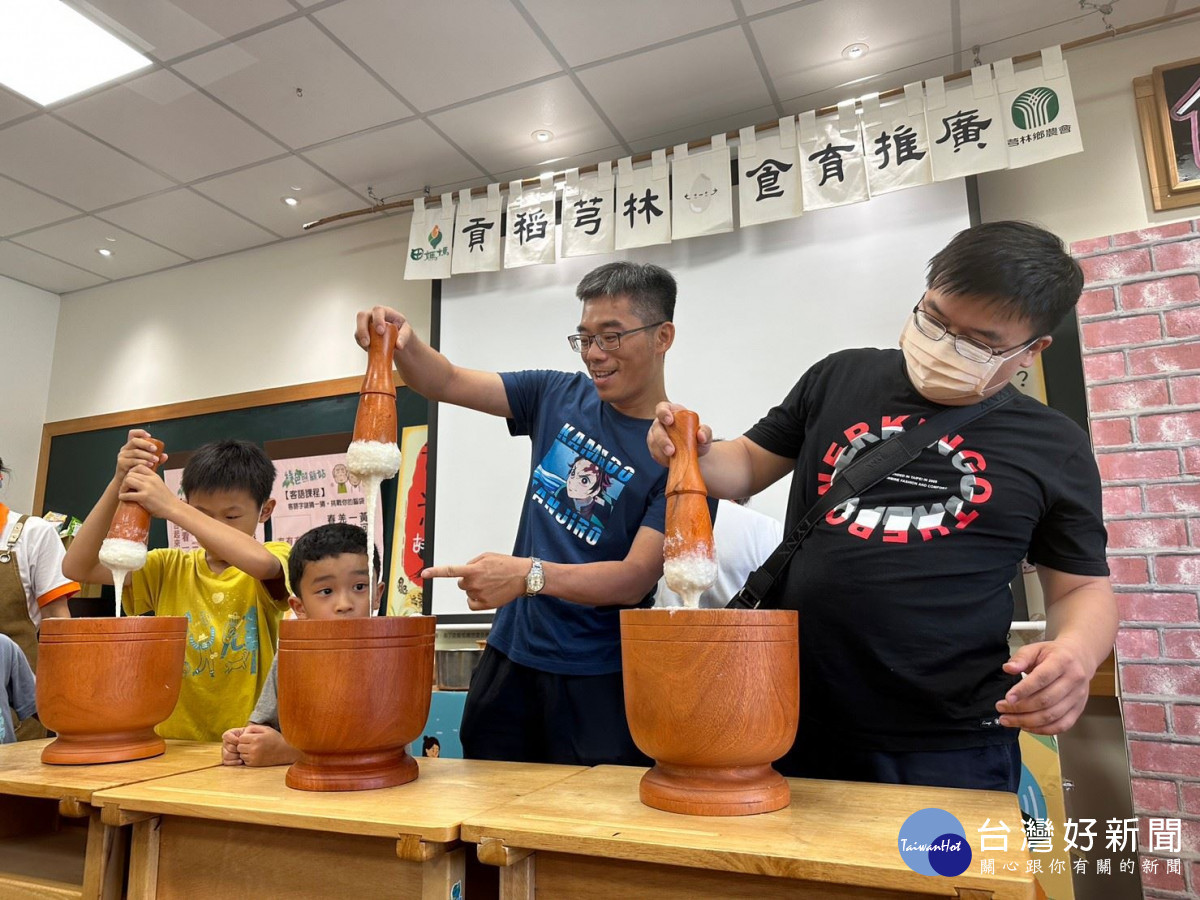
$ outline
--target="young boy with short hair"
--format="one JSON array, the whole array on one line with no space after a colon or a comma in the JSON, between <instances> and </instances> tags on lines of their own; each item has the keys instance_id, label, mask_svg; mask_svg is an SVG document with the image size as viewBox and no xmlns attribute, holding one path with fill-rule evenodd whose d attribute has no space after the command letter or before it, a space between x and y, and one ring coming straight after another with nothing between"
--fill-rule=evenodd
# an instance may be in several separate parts
<instances>
[{"instance_id":1,"label":"young boy with short hair","mask_svg":"<svg viewBox=\"0 0 1200 900\"><path fill-rule=\"evenodd\" d=\"M157 732L166 738L216 742L226 729L245 721L259 695L274 656L279 621L287 608L286 564L290 548L286 542L260 543L255 537L256 527L270 518L275 501L270 498L276 469L261 447L245 441L227 440L207 444L195 451L184 468L182 486L186 502L175 495L153 469L161 461L147 431L133 429L118 455L115 476L81 527L64 560L62 570L77 581L113 584L112 573L99 562L98 554L120 500L136 501L154 516L168 520L194 535L201 547L195 550L157 549L149 552L145 566L127 577L123 608L130 615L186 616L188 623L183 684L177 706Z\"/></svg>"},{"instance_id":2,"label":"young boy with short hair","mask_svg":"<svg viewBox=\"0 0 1200 900\"><path fill-rule=\"evenodd\" d=\"M320 620L347 617L368 617L382 594L384 585L380 582L372 602L368 581L367 536L361 527L343 523L333 523L313 528L296 541L289 559L289 580L296 594L288 600L297 617ZM299 752L285 741L278 727L277 656L272 664L260 698L246 726L227 730L222 737L222 762L227 765L272 766L293 763L299 758ZM379 568L379 552L373 547L377 572Z\"/></svg>"}]
</instances>

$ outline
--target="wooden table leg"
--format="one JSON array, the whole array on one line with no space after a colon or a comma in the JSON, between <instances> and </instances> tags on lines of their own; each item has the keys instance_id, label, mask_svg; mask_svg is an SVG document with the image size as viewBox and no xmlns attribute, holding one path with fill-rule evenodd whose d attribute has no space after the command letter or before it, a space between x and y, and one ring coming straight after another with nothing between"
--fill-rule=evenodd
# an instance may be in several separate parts
<instances>
[{"instance_id":1,"label":"wooden table leg","mask_svg":"<svg viewBox=\"0 0 1200 900\"><path fill-rule=\"evenodd\" d=\"M157 888L161 828L162 822L161 816L134 823L130 855L129 882L128 897L132 900L155 900Z\"/></svg>"},{"instance_id":2,"label":"wooden table leg","mask_svg":"<svg viewBox=\"0 0 1200 900\"><path fill-rule=\"evenodd\" d=\"M530 854L511 865L500 869L500 900L535 900L535 867L536 855Z\"/></svg>"},{"instance_id":3,"label":"wooden table leg","mask_svg":"<svg viewBox=\"0 0 1200 900\"><path fill-rule=\"evenodd\" d=\"M442 854L433 860L422 864L422 900L459 900L464 894L466 863L466 847L459 847L458 849Z\"/></svg>"},{"instance_id":4,"label":"wooden table leg","mask_svg":"<svg viewBox=\"0 0 1200 900\"><path fill-rule=\"evenodd\" d=\"M535 900L535 856L532 850L508 847L500 839L484 837L478 846L477 852L480 862L500 867L499 892L500 900Z\"/></svg>"},{"instance_id":5,"label":"wooden table leg","mask_svg":"<svg viewBox=\"0 0 1200 900\"><path fill-rule=\"evenodd\" d=\"M110 826L103 823L99 809L92 809L89 819L83 890L84 900L116 900L120 897L127 864L129 829Z\"/></svg>"}]
</instances>

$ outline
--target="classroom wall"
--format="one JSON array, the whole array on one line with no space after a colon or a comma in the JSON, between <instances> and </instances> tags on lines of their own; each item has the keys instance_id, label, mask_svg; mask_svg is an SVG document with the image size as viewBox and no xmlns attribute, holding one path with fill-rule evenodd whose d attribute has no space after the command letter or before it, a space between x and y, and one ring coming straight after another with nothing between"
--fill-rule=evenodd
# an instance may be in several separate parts
<instances>
[{"instance_id":1,"label":"classroom wall","mask_svg":"<svg viewBox=\"0 0 1200 900\"><path fill-rule=\"evenodd\" d=\"M428 334L430 283L403 281L409 216L374 217L362 223L307 235L298 239L64 295L54 350L53 371L45 420L53 421L356 375L364 372L365 358L352 339L356 311L377 304L393 305L410 316L421 333Z\"/></svg>"},{"instance_id":2,"label":"classroom wall","mask_svg":"<svg viewBox=\"0 0 1200 900\"><path fill-rule=\"evenodd\" d=\"M1043 225L1071 244L1076 255L1086 251L1091 239L1114 234L1126 234L1194 218L1197 207L1156 213L1151 206L1143 147L1132 86L1133 78L1151 73L1154 66L1196 57L1200 43L1200 19L1071 50L1067 55L1085 150L1080 154L1021 169L990 173L978 177L981 220L1024 219ZM1121 708L1116 702L1093 699L1076 728L1059 739L1064 778L1074 786L1067 799L1068 815L1076 817L1121 818L1135 814L1130 785L1131 762ZM1117 900L1124 897L1159 896L1156 889L1180 890L1175 878L1144 876L1141 886L1134 880L1091 874L1074 878L1077 900ZM1136 808L1139 813L1152 808L1144 801L1145 786ZM1105 439L1093 420L1093 435L1099 447ZM1124 636L1118 655L1127 658L1129 638ZM1080 314L1085 318L1096 310L1081 303ZM1146 780L1134 773L1134 791ZM1191 876L1193 887L1200 882L1199 870ZM1120 560L1113 570L1120 576Z\"/></svg>"},{"instance_id":3,"label":"classroom wall","mask_svg":"<svg viewBox=\"0 0 1200 900\"><path fill-rule=\"evenodd\" d=\"M3 366L3 382L0 386L0 457L13 472L0 488L0 501L18 511L28 512L32 509L42 425L44 420L50 388L55 334L60 314L60 299L58 295L0 276L0 362Z\"/></svg>"},{"instance_id":4,"label":"classroom wall","mask_svg":"<svg viewBox=\"0 0 1200 900\"><path fill-rule=\"evenodd\" d=\"M1132 86L1134 77L1150 74L1154 66L1192 58L1200 54L1200 17L1177 24L1083 47L1066 53L1085 152L1017 170L999 171L978 176L981 218L985 221L1021 219L1037 222L1069 242L1141 229L1147 226L1186 220L1195 216L1195 208L1155 213L1150 201L1143 148Z\"/></svg>"}]
</instances>

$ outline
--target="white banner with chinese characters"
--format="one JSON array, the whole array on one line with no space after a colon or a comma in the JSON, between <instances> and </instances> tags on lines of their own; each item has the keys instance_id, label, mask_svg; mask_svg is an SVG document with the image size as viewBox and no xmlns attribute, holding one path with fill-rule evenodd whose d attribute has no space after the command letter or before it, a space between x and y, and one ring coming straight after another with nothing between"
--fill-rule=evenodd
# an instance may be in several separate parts
<instances>
[{"instance_id":1,"label":"white banner with chinese characters","mask_svg":"<svg viewBox=\"0 0 1200 900\"><path fill-rule=\"evenodd\" d=\"M992 78L990 64L971 69L971 78L947 89L941 76L925 81L926 101L926 117L935 180L942 181L1007 168L1008 156L1000 104Z\"/></svg>"},{"instance_id":2,"label":"white banner with chinese characters","mask_svg":"<svg viewBox=\"0 0 1200 900\"><path fill-rule=\"evenodd\" d=\"M539 189L524 193L520 180L510 182L506 222L504 268L511 268L554 263L556 259L555 226L555 193L552 175L543 175Z\"/></svg>"},{"instance_id":3,"label":"white banner with chinese characters","mask_svg":"<svg viewBox=\"0 0 1200 900\"><path fill-rule=\"evenodd\" d=\"M404 280L448 279L451 274L451 253L455 211L451 193L443 193L441 197L441 205L437 208L426 207L424 198L419 197L414 199L408 246L409 250Z\"/></svg>"},{"instance_id":4,"label":"white banner with chinese characters","mask_svg":"<svg viewBox=\"0 0 1200 900\"><path fill-rule=\"evenodd\" d=\"M900 189L930 183L933 179L922 89L919 81L905 86L905 98L897 102L881 107L877 94L862 98L862 122L869 192L873 196Z\"/></svg>"},{"instance_id":5,"label":"white banner with chinese characters","mask_svg":"<svg viewBox=\"0 0 1200 900\"><path fill-rule=\"evenodd\" d=\"M571 257L610 253L615 249L613 204L614 200L614 181L610 162L599 163L596 173L580 177L578 169L567 169L562 196L562 256Z\"/></svg>"},{"instance_id":6,"label":"white banner with chinese characters","mask_svg":"<svg viewBox=\"0 0 1200 900\"><path fill-rule=\"evenodd\" d=\"M172 549L179 549L187 551L198 549L201 545L192 534L171 521L166 521L168 547ZM182 479L183 467L163 470L163 478L168 488L178 497L186 502L186 498L182 489ZM265 541L265 526L259 523L255 532L255 539L261 542Z\"/></svg>"},{"instance_id":7,"label":"white banner with chinese characters","mask_svg":"<svg viewBox=\"0 0 1200 900\"><path fill-rule=\"evenodd\" d=\"M1083 148L1073 94L1066 63L1062 58L1061 48L1057 46L1042 50L1042 65L1014 73L1011 58L995 63L996 83L999 93L1010 168L1018 168L1081 152Z\"/></svg>"},{"instance_id":8,"label":"white banner with chinese characters","mask_svg":"<svg viewBox=\"0 0 1200 900\"><path fill-rule=\"evenodd\" d=\"M732 184L730 164L730 154L724 133L712 136L710 150L690 154L686 143L675 146L672 156L672 238L678 240L704 235L725 233L733 230Z\"/></svg>"},{"instance_id":9,"label":"white banner with chinese characters","mask_svg":"<svg viewBox=\"0 0 1200 900\"><path fill-rule=\"evenodd\" d=\"M452 274L498 271L500 266L501 228L502 213L500 189L499 184L489 184L486 196L472 199L470 190L460 190L455 225L455 236L452 260Z\"/></svg>"},{"instance_id":10,"label":"white banner with chinese characters","mask_svg":"<svg viewBox=\"0 0 1200 900\"><path fill-rule=\"evenodd\" d=\"M756 225L801 216L803 209L795 118L790 116L779 120L778 130L773 134L758 137L754 127L742 128L739 133L738 159L739 205L740 226Z\"/></svg>"},{"instance_id":11,"label":"white banner with chinese characters","mask_svg":"<svg viewBox=\"0 0 1200 900\"><path fill-rule=\"evenodd\" d=\"M838 114L817 119L814 111L801 113L798 124L804 206L805 210L820 209L868 200L868 193L861 134L853 100L838 104Z\"/></svg>"},{"instance_id":12,"label":"white banner with chinese characters","mask_svg":"<svg viewBox=\"0 0 1200 900\"><path fill-rule=\"evenodd\" d=\"M629 156L619 160L616 185L615 250L621 250L671 242L671 206L669 168L665 150L653 150L651 165L635 169Z\"/></svg>"},{"instance_id":13,"label":"white banner with chinese characters","mask_svg":"<svg viewBox=\"0 0 1200 900\"><path fill-rule=\"evenodd\" d=\"M277 501L271 520L273 540L293 543L307 531L316 526L336 522L355 524L365 529L367 524L366 498L363 484L346 469L345 452L280 460L276 460L276 476L271 497ZM381 500L377 500L374 537L377 548L383 553L383 522Z\"/></svg>"}]
</instances>

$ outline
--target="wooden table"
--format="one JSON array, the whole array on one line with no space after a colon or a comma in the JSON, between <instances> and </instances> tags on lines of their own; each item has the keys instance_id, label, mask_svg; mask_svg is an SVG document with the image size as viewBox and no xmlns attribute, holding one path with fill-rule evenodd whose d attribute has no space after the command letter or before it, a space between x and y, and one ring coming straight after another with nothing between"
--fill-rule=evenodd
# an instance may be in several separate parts
<instances>
[{"instance_id":1,"label":"wooden table","mask_svg":"<svg viewBox=\"0 0 1200 900\"><path fill-rule=\"evenodd\" d=\"M131 762L76 766L51 766L40 763L41 752L50 739L0 745L0 897L69 897L104 898L120 896L130 830L104 824L92 799L96 792L132 783L220 765L220 745L167 740L167 752L159 757Z\"/></svg>"},{"instance_id":2,"label":"wooden table","mask_svg":"<svg viewBox=\"0 0 1200 900\"><path fill-rule=\"evenodd\" d=\"M478 843L481 861L501 866L500 900L524 900L535 896L606 900L780 897L824 899L930 896L973 898L1035 898L1035 878L1027 869L1016 795L1002 793L791 779L792 806L778 812L744 817L693 817L659 811L640 804L637 785L645 769L603 765L465 820L462 839ZM972 865L954 879L921 875L905 866L898 849L899 828L912 813L930 806L942 808L959 818L973 853ZM1007 852L996 852L997 841L989 840L987 853L981 853L979 829L987 819L1010 827ZM981 859L994 859L995 875L981 875Z\"/></svg>"},{"instance_id":3,"label":"wooden table","mask_svg":"<svg viewBox=\"0 0 1200 900\"><path fill-rule=\"evenodd\" d=\"M103 821L114 824L134 823L129 886L129 898L288 896L453 898L462 895L466 852L459 839L462 820L583 771L576 767L422 757L417 781L372 792L306 792L285 787L286 768L221 767L106 791L93 799L103 807Z\"/></svg>"}]
</instances>

